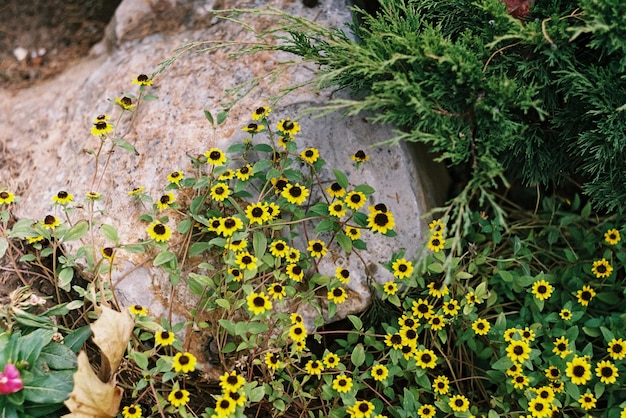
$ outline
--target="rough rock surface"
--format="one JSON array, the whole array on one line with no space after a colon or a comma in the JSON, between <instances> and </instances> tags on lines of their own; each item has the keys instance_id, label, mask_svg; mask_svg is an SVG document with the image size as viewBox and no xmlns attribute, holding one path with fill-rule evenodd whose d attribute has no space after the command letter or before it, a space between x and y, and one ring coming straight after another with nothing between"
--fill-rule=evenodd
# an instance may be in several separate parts
<instances>
[{"instance_id":1,"label":"rough rock surface","mask_svg":"<svg viewBox=\"0 0 626 418\"><path fill-rule=\"evenodd\" d=\"M98 221L116 226L124 243L133 242L145 237L145 225L137 220L142 208L129 203L127 191L142 185L155 200L162 194L168 172L188 169L189 155L201 154L212 146L226 147L245 136L240 127L248 123L252 111L284 87L309 80L312 74L305 66L288 70L273 84L262 81L252 92L233 107L226 122L214 134L203 114L203 108L217 112L228 88L276 69L279 62L294 57L266 52L231 59L226 49L203 53L185 53L166 71L156 76L150 91L158 96L158 100L145 102L137 113L138 121L124 139L134 144L140 155L117 151L112 157L102 182L93 183L95 161L83 150L96 148L99 140L90 134L93 118L100 114L117 114L112 101L123 93L137 93L129 81L141 73L151 73L180 46L192 41L255 41L252 35L233 23L220 21L203 28L165 34L160 32L134 39L129 34L155 16L148 8L139 23L123 14L124 8L142 1L123 1L114 24L115 42L95 50L94 54L52 81L11 95L0 90L0 139L4 151L0 161L11 156L11 164L0 164L0 185L7 185L22 197L14 210L18 218L41 219L53 211L51 197L61 190L73 193L79 202L89 190L104 194L99 207L108 209ZM298 137L303 146L316 146L330 166L349 171L354 170L349 156L359 149L365 149L372 159L354 175L353 180L367 183L377 190L373 204L383 201L391 208L396 219L398 236L393 239L381 239L376 235L367 236L371 266L388 260L392 251L405 247L409 256L416 252L425 235L425 220L419 218L445 196L447 182L442 168L432 164L428 156L404 145L367 148L392 136L390 128L370 125L361 117L342 118L337 114L318 119L297 116L300 111L325 102L331 94L306 88L287 95L272 112L273 121L289 115L303 125ZM127 305L138 303L150 308L153 313L164 312L170 296L169 279L136 254L120 254L116 259L116 288L121 302ZM306 8L299 2L275 0L269 4L293 14L309 17L325 25L340 26L351 19L344 0L326 0L314 8ZM367 305L369 294L364 283L351 279L351 302L340 306L339 315L360 311ZM184 317L193 304L188 293L178 290L173 294L174 314ZM268 17L247 17L250 23L261 30L275 23ZM200 17L206 16L208 2L192 10ZM334 270L334 265L353 261L338 259L320 267ZM377 281L384 282L390 275L378 267Z\"/></svg>"}]
</instances>

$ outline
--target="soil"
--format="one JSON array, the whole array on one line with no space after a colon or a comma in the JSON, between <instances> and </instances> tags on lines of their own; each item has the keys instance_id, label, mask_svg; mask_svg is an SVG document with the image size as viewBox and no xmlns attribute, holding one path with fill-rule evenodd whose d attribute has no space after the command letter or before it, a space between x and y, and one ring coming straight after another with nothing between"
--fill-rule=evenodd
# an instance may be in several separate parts
<instances>
[{"instance_id":1,"label":"soil","mask_svg":"<svg viewBox=\"0 0 626 418\"><path fill-rule=\"evenodd\" d=\"M0 89L19 89L28 87L36 83L53 77L61 72L79 58L87 55L91 47L102 38L105 27L112 17L121 0L3 0L0 4ZM21 48L26 57L20 61L16 56Z\"/></svg>"}]
</instances>

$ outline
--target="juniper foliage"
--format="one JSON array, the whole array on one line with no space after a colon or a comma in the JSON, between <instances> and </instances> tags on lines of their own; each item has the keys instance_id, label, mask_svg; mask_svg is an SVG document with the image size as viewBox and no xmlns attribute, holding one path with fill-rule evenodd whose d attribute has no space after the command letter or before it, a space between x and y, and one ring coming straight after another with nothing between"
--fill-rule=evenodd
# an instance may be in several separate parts
<instances>
[{"instance_id":1,"label":"juniper foliage","mask_svg":"<svg viewBox=\"0 0 626 418\"><path fill-rule=\"evenodd\" d=\"M498 180L520 180L528 186L550 189L573 185L580 186L599 210L623 213L626 197L626 10L622 0L537 0L526 17L513 18L500 0L479 0L472 2L457 0L381 0L380 12L373 16L357 9L361 22L349 25L347 34L339 30L309 31L302 27L287 29L288 34L279 48L318 63L320 86L350 90L358 100L337 100L329 104L329 109L342 108L353 114L363 110L373 111L375 122L395 124L403 129L390 142L402 140L427 143L449 166L460 166L471 171L470 188L490 188L498 185Z\"/></svg>"}]
</instances>

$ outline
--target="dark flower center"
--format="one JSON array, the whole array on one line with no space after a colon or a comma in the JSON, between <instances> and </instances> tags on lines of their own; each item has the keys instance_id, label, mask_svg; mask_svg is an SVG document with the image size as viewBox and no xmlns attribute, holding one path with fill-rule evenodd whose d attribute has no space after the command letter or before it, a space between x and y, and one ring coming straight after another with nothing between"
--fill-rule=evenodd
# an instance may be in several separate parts
<instances>
[{"instance_id":1,"label":"dark flower center","mask_svg":"<svg viewBox=\"0 0 626 418\"><path fill-rule=\"evenodd\" d=\"M550 394L546 391L541 391L538 393L541 398L545 399L549 398Z\"/></svg>"},{"instance_id":2,"label":"dark flower center","mask_svg":"<svg viewBox=\"0 0 626 418\"><path fill-rule=\"evenodd\" d=\"M485 325L482 323L478 323L477 326L477 328L481 330L484 329Z\"/></svg>"},{"instance_id":3,"label":"dark flower center","mask_svg":"<svg viewBox=\"0 0 626 418\"><path fill-rule=\"evenodd\" d=\"M417 310L421 313L426 313L430 310L429 309L428 305L424 304L419 304Z\"/></svg>"},{"instance_id":4,"label":"dark flower center","mask_svg":"<svg viewBox=\"0 0 626 418\"><path fill-rule=\"evenodd\" d=\"M316 369L320 367L319 363L317 362L319 361L315 361L311 364L311 368L313 369Z\"/></svg>"},{"instance_id":5,"label":"dark flower center","mask_svg":"<svg viewBox=\"0 0 626 418\"><path fill-rule=\"evenodd\" d=\"M366 158L366 155L363 150L358 150L355 154L355 158L359 159L363 159Z\"/></svg>"},{"instance_id":6,"label":"dark flower center","mask_svg":"<svg viewBox=\"0 0 626 418\"><path fill-rule=\"evenodd\" d=\"M565 351L567 347L567 345L563 343L559 343L557 346L557 350L561 351Z\"/></svg>"},{"instance_id":7,"label":"dark flower center","mask_svg":"<svg viewBox=\"0 0 626 418\"><path fill-rule=\"evenodd\" d=\"M411 340L416 338L417 337L417 333L412 329L408 329L405 334L406 338L410 339Z\"/></svg>"},{"instance_id":8,"label":"dark flower center","mask_svg":"<svg viewBox=\"0 0 626 418\"><path fill-rule=\"evenodd\" d=\"M252 262L252 258L251 257L246 255L242 257L242 263L246 264L250 264Z\"/></svg>"},{"instance_id":9,"label":"dark flower center","mask_svg":"<svg viewBox=\"0 0 626 418\"><path fill-rule=\"evenodd\" d=\"M44 223L47 225L51 225L55 223L56 222L56 218L52 215L47 215L44 219Z\"/></svg>"},{"instance_id":10,"label":"dark flower center","mask_svg":"<svg viewBox=\"0 0 626 418\"><path fill-rule=\"evenodd\" d=\"M605 273L607 270L606 266L602 264L600 265L598 265L596 269L598 273Z\"/></svg>"},{"instance_id":11,"label":"dark flower center","mask_svg":"<svg viewBox=\"0 0 626 418\"><path fill-rule=\"evenodd\" d=\"M224 222L224 226L229 229L235 227L236 225L236 224L235 220L231 219L226 219Z\"/></svg>"},{"instance_id":12,"label":"dark flower center","mask_svg":"<svg viewBox=\"0 0 626 418\"><path fill-rule=\"evenodd\" d=\"M401 344L402 340L402 337L398 334L394 334L391 339L391 342L394 344Z\"/></svg>"},{"instance_id":13,"label":"dark flower center","mask_svg":"<svg viewBox=\"0 0 626 418\"><path fill-rule=\"evenodd\" d=\"M144 74L140 74L137 78L138 81L140 82L144 82L148 81L148 76Z\"/></svg>"},{"instance_id":14,"label":"dark flower center","mask_svg":"<svg viewBox=\"0 0 626 418\"><path fill-rule=\"evenodd\" d=\"M107 127L107 123L103 121L102 121L95 123L95 126L97 130L105 130Z\"/></svg>"},{"instance_id":15,"label":"dark flower center","mask_svg":"<svg viewBox=\"0 0 626 418\"><path fill-rule=\"evenodd\" d=\"M581 299L586 301L590 301L592 297L590 292L588 291L583 291L581 294Z\"/></svg>"},{"instance_id":16,"label":"dark flower center","mask_svg":"<svg viewBox=\"0 0 626 418\"><path fill-rule=\"evenodd\" d=\"M57 197L61 199L64 199L68 197L68 193L64 191L60 191L59 193L58 191Z\"/></svg>"},{"instance_id":17,"label":"dark flower center","mask_svg":"<svg viewBox=\"0 0 626 418\"><path fill-rule=\"evenodd\" d=\"M343 290L340 288L335 288L333 291L333 295L336 297L340 297L343 296Z\"/></svg>"},{"instance_id":18,"label":"dark flower center","mask_svg":"<svg viewBox=\"0 0 626 418\"><path fill-rule=\"evenodd\" d=\"M342 190L343 188L336 182L335 182L331 184L330 189L335 192L338 192Z\"/></svg>"},{"instance_id":19,"label":"dark flower center","mask_svg":"<svg viewBox=\"0 0 626 418\"><path fill-rule=\"evenodd\" d=\"M385 204L379 203L374 206L374 209L377 211L383 212L387 212L387 208Z\"/></svg>"},{"instance_id":20,"label":"dark flower center","mask_svg":"<svg viewBox=\"0 0 626 418\"><path fill-rule=\"evenodd\" d=\"M374 223L379 226L384 226L388 224L389 223L389 219L387 215L384 213L377 213L375 217L374 218Z\"/></svg>"},{"instance_id":21,"label":"dark flower center","mask_svg":"<svg viewBox=\"0 0 626 418\"><path fill-rule=\"evenodd\" d=\"M278 363L278 358L276 354L274 353L272 353L269 357L269 362L273 364Z\"/></svg>"},{"instance_id":22,"label":"dark flower center","mask_svg":"<svg viewBox=\"0 0 626 418\"><path fill-rule=\"evenodd\" d=\"M339 379L337 383L338 383L339 386L345 386L347 385L347 381L345 379L341 378L342 379Z\"/></svg>"},{"instance_id":23,"label":"dark flower center","mask_svg":"<svg viewBox=\"0 0 626 418\"><path fill-rule=\"evenodd\" d=\"M295 125L294 124L292 121L285 121L283 124L283 129L288 131L293 129Z\"/></svg>"},{"instance_id":24,"label":"dark flower center","mask_svg":"<svg viewBox=\"0 0 626 418\"><path fill-rule=\"evenodd\" d=\"M277 293L281 293L283 291L283 287L281 285L277 284L275 285L274 286L274 292Z\"/></svg>"},{"instance_id":25,"label":"dark flower center","mask_svg":"<svg viewBox=\"0 0 626 418\"><path fill-rule=\"evenodd\" d=\"M253 207L252 213L253 217L262 217L264 213L264 211L263 209L259 207L255 207L254 209Z\"/></svg>"},{"instance_id":26,"label":"dark flower center","mask_svg":"<svg viewBox=\"0 0 626 418\"><path fill-rule=\"evenodd\" d=\"M514 354L518 355L518 356L523 354L524 352L524 350L522 346L518 345L516 345L513 349Z\"/></svg>"},{"instance_id":27,"label":"dark flower center","mask_svg":"<svg viewBox=\"0 0 626 418\"><path fill-rule=\"evenodd\" d=\"M341 211L342 207L342 204L340 203L338 203L333 206L333 210L337 212Z\"/></svg>"},{"instance_id":28,"label":"dark flower center","mask_svg":"<svg viewBox=\"0 0 626 418\"><path fill-rule=\"evenodd\" d=\"M299 327L295 327L293 331L294 333L294 334L298 335L302 334L303 330Z\"/></svg>"},{"instance_id":29,"label":"dark flower center","mask_svg":"<svg viewBox=\"0 0 626 418\"><path fill-rule=\"evenodd\" d=\"M160 203L164 204L168 204L170 200L170 197L167 195L163 195L160 199Z\"/></svg>"},{"instance_id":30,"label":"dark flower center","mask_svg":"<svg viewBox=\"0 0 626 418\"><path fill-rule=\"evenodd\" d=\"M262 297L258 296L254 298L253 302L256 307L264 307L265 305L265 299Z\"/></svg>"},{"instance_id":31,"label":"dark flower center","mask_svg":"<svg viewBox=\"0 0 626 418\"><path fill-rule=\"evenodd\" d=\"M600 372L603 377L611 377L613 374L613 370L609 367L603 367Z\"/></svg>"},{"instance_id":32,"label":"dark flower center","mask_svg":"<svg viewBox=\"0 0 626 418\"><path fill-rule=\"evenodd\" d=\"M445 383L443 382L438 382L437 385L438 389L445 389Z\"/></svg>"},{"instance_id":33,"label":"dark flower center","mask_svg":"<svg viewBox=\"0 0 626 418\"><path fill-rule=\"evenodd\" d=\"M184 366L185 365L189 364L190 360L188 356L186 355L181 355L181 356L178 361L179 363L180 364Z\"/></svg>"},{"instance_id":34,"label":"dark flower center","mask_svg":"<svg viewBox=\"0 0 626 418\"><path fill-rule=\"evenodd\" d=\"M344 269L338 274L344 278L348 278L350 274L348 270Z\"/></svg>"},{"instance_id":35,"label":"dark flower center","mask_svg":"<svg viewBox=\"0 0 626 418\"><path fill-rule=\"evenodd\" d=\"M236 401L242 396L237 392L231 392L229 395L232 400Z\"/></svg>"},{"instance_id":36,"label":"dark flower center","mask_svg":"<svg viewBox=\"0 0 626 418\"><path fill-rule=\"evenodd\" d=\"M413 319L409 318L407 318L404 322L404 326L411 327L413 327L415 325L415 321Z\"/></svg>"},{"instance_id":37,"label":"dark flower center","mask_svg":"<svg viewBox=\"0 0 626 418\"><path fill-rule=\"evenodd\" d=\"M126 106L130 106L132 104L132 100L128 97L125 96L120 99L120 101L121 103Z\"/></svg>"},{"instance_id":38,"label":"dark flower center","mask_svg":"<svg viewBox=\"0 0 626 418\"><path fill-rule=\"evenodd\" d=\"M306 150L305 152L305 156L309 158L311 158L315 155L314 154L313 150Z\"/></svg>"},{"instance_id":39,"label":"dark flower center","mask_svg":"<svg viewBox=\"0 0 626 418\"><path fill-rule=\"evenodd\" d=\"M361 403L358 408L360 412L365 413L369 411L369 406L365 403Z\"/></svg>"},{"instance_id":40,"label":"dark flower center","mask_svg":"<svg viewBox=\"0 0 626 418\"><path fill-rule=\"evenodd\" d=\"M573 369L573 374L577 377L583 377L585 373L585 368L581 365L576 365Z\"/></svg>"},{"instance_id":41,"label":"dark flower center","mask_svg":"<svg viewBox=\"0 0 626 418\"><path fill-rule=\"evenodd\" d=\"M241 274L239 270L238 269L234 269L232 272L232 273L234 277L238 277Z\"/></svg>"},{"instance_id":42,"label":"dark flower center","mask_svg":"<svg viewBox=\"0 0 626 418\"><path fill-rule=\"evenodd\" d=\"M361 201L361 196L358 194L354 194L350 196L350 198L351 202L357 204Z\"/></svg>"},{"instance_id":43,"label":"dark flower center","mask_svg":"<svg viewBox=\"0 0 626 418\"><path fill-rule=\"evenodd\" d=\"M549 374L554 378L558 378L560 376L560 372L556 369L550 369Z\"/></svg>"},{"instance_id":44,"label":"dark flower center","mask_svg":"<svg viewBox=\"0 0 626 418\"><path fill-rule=\"evenodd\" d=\"M543 294L547 292L547 290L546 286L542 285L540 285L537 289L537 290L539 294Z\"/></svg>"},{"instance_id":45,"label":"dark flower center","mask_svg":"<svg viewBox=\"0 0 626 418\"><path fill-rule=\"evenodd\" d=\"M426 354L422 354L421 358L422 362L427 363L429 363L432 359L432 358L429 353L428 355L426 352Z\"/></svg>"},{"instance_id":46,"label":"dark flower center","mask_svg":"<svg viewBox=\"0 0 626 418\"><path fill-rule=\"evenodd\" d=\"M275 249L279 251L283 251L285 249L285 245L282 243L278 243L275 245Z\"/></svg>"},{"instance_id":47,"label":"dark flower center","mask_svg":"<svg viewBox=\"0 0 626 418\"><path fill-rule=\"evenodd\" d=\"M439 325L441 322L440 318L436 317L435 316L432 320L432 324L435 325Z\"/></svg>"},{"instance_id":48,"label":"dark flower center","mask_svg":"<svg viewBox=\"0 0 626 418\"><path fill-rule=\"evenodd\" d=\"M279 179L276 183L275 187L280 191L282 191L286 186L288 184L286 180L282 179Z\"/></svg>"},{"instance_id":49,"label":"dark flower center","mask_svg":"<svg viewBox=\"0 0 626 418\"><path fill-rule=\"evenodd\" d=\"M437 238L433 238L431 242L432 245L436 247L440 245L440 240Z\"/></svg>"},{"instance_id":50,"label":"dark flower center","mask_svg":"<svg viewBox=\"0 0 626 418\"><path fill-rule=\"evenodd\" d=\"M260 107L256 109L255 112L258 115L263 115L265 113L265 109L264 107Z\"/></svg>"},{"instance_id":51,"label":"dark flower center","mask_svg":"<svg viewBox=\"0 0 626 418\"><path fill-rule=\"evenodd\" d=\"M229 375L226 381L228 384L232 385L236 385L239 381L237 377L238 376L233 375Z\"/></svg>"},{"instance_id":52,"label":"dark flower center","mask_svg":"<svg viewBox=\"0 0 626 418\"><path fill-rule=\"evenodd\" d=\"M242 167L241 167L239 171L240 171L241 174L247 174L249 172L249 168L248 166L244 166Z\"/></svg>"},{"instance_id":53,"label":"dark flower center","mask_svg":"<svg viewBox=\"0 0 626 418\"><path fill-rule=\"evenodd\" d=\"M226 399L222 399L219 404L219 407L222 409L228 409L230 406L230 401Z\"/></svg>"},{"instance_id":54,"label":"dark flower center","mask_svg":"<svg viewBox=\"0 0 626 418\"><path fill-rule=\"evenodd\" d=\"M398 267L398 270L401 272L406 272L408 270L408 266L404 264L400 264Z\"/></svg>"},{"instance_id":55,"label":"dark flower center","mask_svg":"<svg viewBox=\"0 0 626 418\"><path fill-rule=\"evenodd\" d=\"M222 155L221 152L217 151L213 151L209 154L209 158L212 160L218 160L220 159Z\"/></svg>"},{"instance_id":56,"label":"dark flower center","mask_svg":"<svg viewBox=\"0 0 626 418\"><path fill-rule=\"evenodd\" d=\"M128 414L132 415L136 413L137 411L136 407L132 406L130 406L127 411L128 411Z\"/></svg>"},{"instance_id":57,"label":"dark flower center","mask_svg":"<svg viewBox=\"0 0 626 418\"><path fill-rule=\"evenodd\" d=\"M182 391L178 390L174 393L174 397L179 400L184 398L184 395Z\"/></svg>"},{"instance_id":58,"label":"dark flower center","mask_svg":"<svg viewBox=\"0 0 626 418\"><path fill-rule=\"evenodd\" d=\"M535 403L535 410L538 411L542 411L544 408L544 404L540 402L536 402L538 403Z\"/></svg>"},{"instance_id":59,"label":"dark flower center","mask_svg":"<svg viewBox=\"0 0 626 418\"><path fill-rule=\"evenodd\" d=\"M166 230L164 225L159 223L160 224L156 224L153 228L154 233L158 234L156 235L161 235L165 234Z\"/></svg>"},{"instance_id":60,"label":"dark flower center","mask_svg":"<svg viewBox=\"0 0 626 418\"><path fill-rule=\"evenodd\" d=\"M221 222L219 221L221 220L214 220L211 224L213 228L217 228L219 227Z\"/></svg>"},{"instance_id":61,"label":"dark flower center","mask_svg":"<svg viewBox=\"0 0 626 418\"><path fill-rule=\"evenodd\" d=\"M302 192L301 188L297 186L292 186L289 190L290 195L294 197L298 197L301 196Z\"/></svg>"},{"instance_id":62,"label":"dark flower center","mask_svg":"<svg viewBox=\"0 0 626 418\"><path fill-rule=\"evenodd\" d=\"M5 199L7 199L9 196L8 192L4 191L1 191L0 194L0 198Z\"/></svg>"},{"instance_id":63,"label":"dark flower center","mask_svg":"<svg viewBox=\"0 0 626 418\"><path fill-rule=\"evenodd\" d=\"M323 245L319 243L314 243L312 247L314 252L321 252L323 249Z\"/></svg>"},{"instance_id":64,"label":"dark flower center","mask_svg":"<svg viewBox=\"0 0 626 418\"><path fill-rule=\"evenodd\" d=\"M623 351L623 347L619 344L615 344L614 346L613 344L612 351L615 353L621 353Z\"/></svg>"},{"instance_id":65,"label":"dark flower center","mask_svg":"<svg viewBox=\"0 0 626 418\"><path fill-rule=\"evenodd\" d=\"M524 376L520 375L518 377L517 375L515 379L517 383L523 383L524 381Z\"/></svg>"},{"instance_id":66,"label":"dark flower center","mask_svg":"<svg viewBox=\"0 0 626 418\"><path fill-rule=\"evenodd\" d=\"M106 119L106 115L102 114L96 117L96 120L101 121L105 121Z\"/></svg>"},{"instance_id":67,"label":"dark flower center","mask_svg":"<svg viewBox=\"0 0 626 418\"><path fill-rule=\"evenodd\" d=\"M292 272L297 275L298 275L302 272L302 268L300 266L296 265L292 268Z\"/></svg>"},{"instance_id":68,"label":"dark flower center","mask_svg":"<svg viewBox=\"0 0 626 418\"><path fill-rule=\"evenodd\" d=\"M164 340L166 340L170 338L170 335L168 331L162 331L160 334L160 338Z\"/></svg>"},{"instance_id":69,"label":"dark flower center","mask_svg":"<svg viewBox=\"0 0 626 418\"><path fill-rule=\"evenodd\" d=\"M375 370L375 374L379 375L383 375L384 374L384 370L380 368L378 368Z\"/></svg>"},{"instance_id":70,"label":"dark flower center","mask_svg":"<svg viewBox=\"0 0 626 418\"><path fill-rule=\"evenodd\" d=\"M102 251L106 257L111 257L113 254L113 248L109 247L104 247Z\"/></svg>"},{"instance_id":71,"label":"dark flower center","mask_svg":"<svg viewBox=\"0 0 626 418\"><path fill-rule=\"evenodd\" d=\"M455 401L455 405L458 407L462 407L464 404L463 400L461 399L456 399Z\"/></svg>"}]
</instances>

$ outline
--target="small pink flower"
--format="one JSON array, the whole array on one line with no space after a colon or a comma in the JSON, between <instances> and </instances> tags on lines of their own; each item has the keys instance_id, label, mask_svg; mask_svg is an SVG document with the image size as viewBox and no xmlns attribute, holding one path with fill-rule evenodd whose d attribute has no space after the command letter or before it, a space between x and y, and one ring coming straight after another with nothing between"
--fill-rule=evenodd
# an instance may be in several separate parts
<instances>
[{"instance_id":1,"label":"small pink flower","mask_svg":"<svg viewBox=\"0 0 626 418\"><path fill-rule=\"evenodd\" d=\"M4 395L12 393L17 392L23 388L23 383L20 377L19 372L15 365L11 364L7 364L3 373L0 373L0 394L4 394Z\"/></svg>"}]
</instances>

